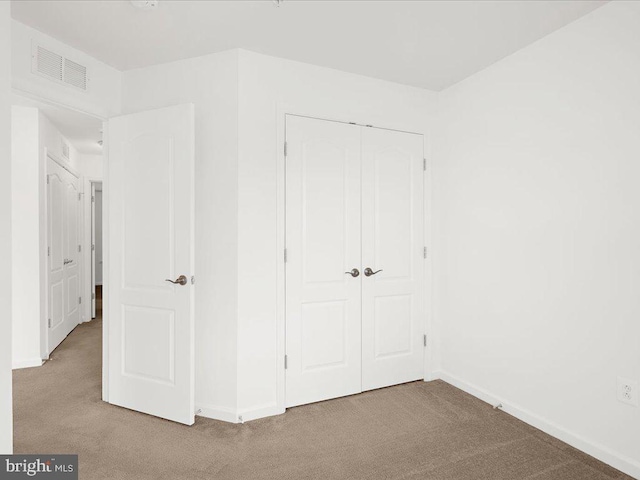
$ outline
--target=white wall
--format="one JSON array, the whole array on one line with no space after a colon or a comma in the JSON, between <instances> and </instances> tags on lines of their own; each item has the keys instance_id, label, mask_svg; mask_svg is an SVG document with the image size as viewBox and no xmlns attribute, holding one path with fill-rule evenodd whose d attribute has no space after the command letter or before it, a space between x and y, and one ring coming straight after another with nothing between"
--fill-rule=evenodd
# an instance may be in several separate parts
<instances>
[{"instance_id":1,"label":"white wall","mask_svg":"<svg viewBox=\"0 0 640 480\"><path fill-rule=\"evenodd\" d=\"M82 153L78 153L78 158L77 162L78 168L82 176L95 180L101 180L103 177L103 155L99 155Z\"/></svg>"},{"instance_id":2,"label":"white wall","mask_svg":"<svg viewBox=\"0 0 640 480\"><path fill-rule=\"evenodd\" d=\"M281 346L278 342L276 313L278 276L277 225L278 150L279 110L285 104L292 109L324 117L361 122L428 133L435 95L425 91L327 69L240 51L218 54L127 72L123 76L123 111L132 112L185 102L194 102L196 110L196 295L196 405L203 415L230 421L246 420L282 412L282 405L278 403L278 375L283 375Z\"/></svg>"},{"instance_id":3,"label":"white wall","mask_svg":"<svg viewBox=\"0 0 640 480\"><path fill-rule=\"evenodd\" d=\"M119 114L121 97L121 72L61 42L19 22L12 20L11 24L12 52L12 87L24 95L44 99L104 118ZM86 92L71 86L57 83L32 72L32 47L35 43L88 67L88 88Z\"/></svg>"},{"instance_id":4,"label":"white wall","mask_svg":"<svg viewBox=\"0 0 640 480\"><path fill-rule=\"evenodd\" d=\"M13 106L11 115L12 149L11 153L12 179L11 187L12 229L12 274L13 296L12 306L13 326L12 334L13 340L13 368L18 368L38 366L42 364L40 339L41 305L38 289L40 273L40 191L41 181L39 131L40 114L37 108Z\"/></svg>"},{"instance_id":5,"label":"white wall","mask_svg":"<svg viewBox=\"0 0 640 480\"><path fill-rule=\"evenodd\" d=\"M125 113L129 113L183 103L193 103L195 107L195 154L196 224L195 228L196 300L195 310L196 324L196 406L205 415L231 420L235 420L237 372L236 367L237 305L237 113L237 83L238 67L237 52L230 51L218 54L126 72L123 78L123 104Z\"/></svg>"},{"instance_id":6,"label":"white wall","mask_svg":"<svg viewBox=\"0 0 640 480\"><path fill-rule=\"evenodd\" d=\"M0 73L0 154L2 173L0 177L0 261L6 272L10 271L12 262L11 253L11 164L11 105L10 94L11 68L1 68ZM12 393L12 362L11 353L12 349L11 322L11 276L6 274L0 277L0 322L2 334L0 338L0 454L12 453L13 447ZM0 2L0 65L9 65L11 60L10 27L10 2Z\"/></svg>"},{"instance_id":7,"label":"white wall","mask_svg":"<svg viewBox=\"0 0 640 480\"><path fill-rule=\"evenodd\" d=\"M102 227L102 210L103 206L102 197L102 190L96 190L95 195L95 285L103 285L103 270Z\"/></svg>"},{"instance_id":8,"label":"white wall","mask_svg":"<svg viewBox=\"0 0 640 480\"><path fill-rule=\"evenodd\" d=\"M76 149L70 142L50 120L46 115L40 112L40 126L39 130L40 140L40 150L42 155L44 155L44 148L73 169L79 175L81 174L80 169L80 160L79 155ZM69 158L63 156L63 144L69 145Z\"/></svg>"},{"instance_id":9,"label":"white wall","mask_svg":"<svg viewBox=\"0 0 640 480\"><path fill-rule=\"evenodd\" d=\"M417 132L425 134L427 156L431 137L431 125L435 114L436 94L427 91L311 65L240 51L239 76L239 140L238 292L238 414L247 420L284 411L284 332L282 305L278 306L278 298L282 299L282 251L277 250L284 234L282 192L284 173L282 152L284 140L284 113L298 113L325 118Z\"/></svg>"},{"instance_id":10,"label":"white wall","mask_svg":"<svg viewBox=\"0 0 640 480\"><path fill-rule=\"evenodd\" d=\"M640 249L640 224L638 220L640 164L640 28L640 2L613 2L442 93L442 136L434 169L436 226L434 277L437 319L441 335L440 349L442 377L491 401L502 402L507 410L619 468L640 478L640 409L616 401L616 376L640 380Z\"/></svg>"}]
</instances>

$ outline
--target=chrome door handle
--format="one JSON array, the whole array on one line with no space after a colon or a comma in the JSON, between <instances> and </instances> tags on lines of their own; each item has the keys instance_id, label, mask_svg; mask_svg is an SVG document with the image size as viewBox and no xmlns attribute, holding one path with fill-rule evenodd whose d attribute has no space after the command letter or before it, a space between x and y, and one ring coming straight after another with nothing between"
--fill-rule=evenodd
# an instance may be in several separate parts
<instances>
[{"instance_id":1,"label":"chrome door handle","mask_svg":"<svg viewBox=\"0 0 640 480\"><path fill-rule=\"evenodd\" d=\"M368 277L376 274L384 270L381 269L376 271L374 271L368 267L366 267L364 271L364 275Z\"/></svg>"},{"instance_id":2,"label":"chrome door handle","mask_svg":"<svg viewBox=\"0 0 640 480\"><path fill-rule=\"evenodd\" d=\"M64 260L63 264L66 265L74 262L73 261L73 260L68 259L64 259Z\"/></svg>"},{"instance_id":3,"label":"chrome door handle","mask_svg":"<svg viewBox=\"0 0 640 480\"><path fill-rule=\"evenodd\" d=\"M183 286L187 284L187 277L184 275L180 275L175 281L170 279L166 279L165 281L170 282L174 284L178 284Z\"/></svg>"},{"instance_id":4,"label":"chrome door handle","mask_svg":"<svg viewBox=\"0 0 640 480\"><path fill-rule=\"evenodd\" d=\"M354 268L350 271L344 273L347 274L348 274L355 278L356 276L357 278L360 274L359 270L356 268Z\"/></svg>"}]
</instances>

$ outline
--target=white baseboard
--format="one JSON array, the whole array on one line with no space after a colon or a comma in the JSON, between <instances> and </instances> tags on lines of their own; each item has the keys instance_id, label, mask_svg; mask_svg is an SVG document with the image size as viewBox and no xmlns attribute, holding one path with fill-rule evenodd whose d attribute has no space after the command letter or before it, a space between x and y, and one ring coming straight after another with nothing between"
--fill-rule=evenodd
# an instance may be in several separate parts
<instances>
[{"instance_id":1,"label":"white baseboard","mask_svg":"<svg viewBox=\"0 0 640 480\"><path fill-rule=\"evenodd\" d=\"M195 406L196 415L199 416L213 419L231 423L240 423L236 411L226 408L209 405L200 404Z\"/></svg>"},{"instance_id":2,"label":"white baseboard","mask_svg":"<svg viewBox=\"0 0 640 480\"><path fill-rule=\"evenodd\" d=\"M279 415L285 413L285 410L278 408L276 404L250 409L246 409L239 412L239 414L242 418L242 423L249 421L255 420L271 416Z\"/></svg>"},{"instance_id":3,"label":"white baseboard","mask_svg":"<svg viewBox=\"0 0 640 480\"><path fill-rule=\"evenodd\" d=\"M515 404L510 403L506 400L498 397L477 386L467 382L443 371L433 373L433 378L438 378L491 405L503 404L501 410L538 429L580 450L617 469L635 478L640 479L640 463L632 459L613 451L606 447L579 436L554 423Z\"/></svg>"},{"instance_id":4,"label":"white baseboard","mask_svg":"<svg viewBox=\"0 0 640 480\"><path fill-rule=\"evenodd\" d=\"M261 418L282 414L285 410L277 408L277 405L270 405L256 408L237 411L230 409L209 405L201 404L196 406L196 415L199 416L227 422L232 423L243 423Z\"/></svg>"},{"instance_id":5,"label":"white baseboard","mask_svg":"<svg viewBox=\"0 0 640 480\"><path fill-rule=\"evenodd\" d=\"M42 366L43 360L39 358L34 358L19 360L14 360L12 363L12 369L18 369L36 367Z\"/></svg>"}]
</instances>

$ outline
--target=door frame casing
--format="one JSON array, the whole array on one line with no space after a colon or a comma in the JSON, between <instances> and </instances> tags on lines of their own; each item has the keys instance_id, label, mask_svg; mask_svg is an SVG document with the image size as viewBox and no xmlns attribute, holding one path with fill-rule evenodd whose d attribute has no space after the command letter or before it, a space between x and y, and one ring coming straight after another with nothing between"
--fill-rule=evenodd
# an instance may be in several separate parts
<instances>
[{"instance_id":1,"label":"door frame casing","mask_svg":"<svg viewBox=\"0 0 640 480\"><path fill-rule=\"evenodd\" d=\"M277 414L286 412L286 375L284 359L286 354L286 267L284 259L284 251L286 247L286 161L284 147L286 140L286 116L301 116L318 120L369 126L374 124L356 115L351 120L337 119L333 111L323 111L315 106L307 109L294 106L284 102L278 102L276 108L277 112L276 133L277 156L276 175L276 203L277 207L276 218L277 237L276 242L276 407ZM431 194L432 190L431 179L432 165L428 158L430 149L428 133L421 131L424 127L414 128L389 124L374 126L378 128L422 135L423 139L423 151L427 165L423 173L423 239L428 252L427 258L423 260L424 277L424 330L427 336L427 344L424 355L423 381L430 381L434 379L433 359L434 347L432 321L433 316L432 289L432 273Z\"/></svg>"}]
</instances>

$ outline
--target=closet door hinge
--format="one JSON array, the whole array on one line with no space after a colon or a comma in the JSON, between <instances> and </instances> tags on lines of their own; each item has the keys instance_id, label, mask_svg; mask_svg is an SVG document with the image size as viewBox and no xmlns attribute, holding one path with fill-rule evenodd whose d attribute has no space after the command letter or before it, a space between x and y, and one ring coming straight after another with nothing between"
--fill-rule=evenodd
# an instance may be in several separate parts
<instances>
[{"instance_id":1,"label":"closet door hinge","mask_svg":"<svg viewBox=\"0 0 640 480\"><path fill-rule=\"evenodd\" d=\"M48 245L47 250L47 256L50 256L50 248Z\"/></svg>"},{"instance_id":2,"label":"closet door hinge","mask_svg":"<svg viewBox=\"0 0 640 480\"><path fill-rule=\"evenodd\" d=\"M288 357L286 354L284 357L284 365L285 371L288 367Z\"/></svg>"},{"instance_id":3,"label":"closet door hinge","mask_svg":"<svg viewBox=\"0 0 640 480\"><path fill-rule=\"evenodd\" d=\"M78 299L79 304L82 304L82 297L79 297L79 301Z\"/></svg>"},{"instance_id":4,"label":"closet door hinge","mask_svg":"<svg viewBox=\"0 0 640 480\"><path fill-rule=\"evenodd\" d=\"M78 194L78 200L81 200L81 195L83 194L79 193Z\"/></svg>"},{"instance_id":5,"label":"closet door hinge","mask_svg":"<svg viewBox=\"0 0 640 480\"><path fill-rule=\"evenodd\" d=\"M286 247L284 250L284 262L287 263L288 259L288 255Z\"/></svg>"},{"instance_id":6,"label":"closet door hinge","mask_svg":"<svg viewBox=\"0 0 640 480\"><path fill-rule=\"evenodd\" d=\"M423 344L425 348L427 345L427 336L425 333L423 336Z\"/></svg>"},{"instance_id":7,"label":"closet door hinge","mask_svg":"<svg viewBox=\"0 0 640 480\"><path fill-rule=\"evenodd\" d=\"M428 255L428 250L426 246L424 247L423 248L423 255L424 259L426 259Z\"/></svg>"},{"instance_id":8,"label":"closet door hinge","mask_svg":"<svg viewBox=\"0 0 640 480\"><path fill-rule=\"evenodd\" d=\"M284 156L287 157L288 153L288 144L285 140L284 145Z\"/></svg>"},{"instance_id":9,"label":"closet door hinge","mask_svg":"<svg viewBox=\"0 0 640 480\"><path fill-rule=\"evenodd\" d=\"M48 320L48 328L51 328L52 323L50 317Z\"/></svg>"},{"instance_id":10,"label":"closet door hinge","mask_svg":"<svg viewBox=\"0 0 640 480\"><path fill-rule=\"evenodd\" d=\"M423 171L425 171L426 173L427 167L427 162L426 158L423 158Z\"/></svg>"},{"instance_id":11,"label":"closet door hinge","mask_svg":"<svg viewBox=\"0 0 640 480\"><path fill-rule=\"evenodd\" d=\"M93 243L91 248L93 252L95 250L95 246Z\"/></svg>"},{"instance_id":12,"label":"closet door hinge","mask_svg":"<svg viewBox=\"0 0 640 480\"><path fill-rule=\"evenodd\" d=\"M78 252L81 252L82 250L82 246L80 245L78 245Z\"/></svg>"},{"instance_id":13,"label":"closet door hinge","mask_svg":"<svg viewBox=\"0 0 640 480\"><path fill-rule=\"evenodd\" d=\"M92 300L96 299L95 298L95 293L92 293Z\"/></svg>"},{"instance_id":14,"label":"closet door hinge","mask_svg":"<svg viewBox=\"0 0 640 480\"><path fill-rule=\"evenodd\" d=\"M92 202L95 202L95 196L92 196L91 199Z\"/></svg>"}]
</instances>

